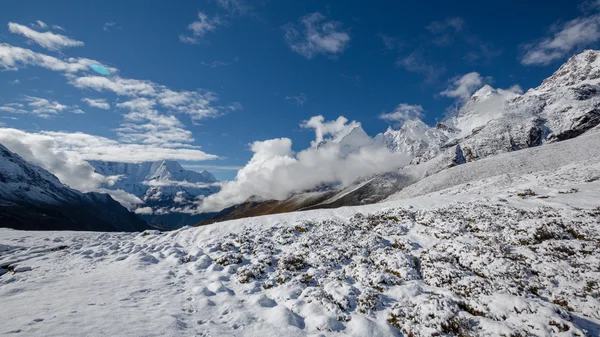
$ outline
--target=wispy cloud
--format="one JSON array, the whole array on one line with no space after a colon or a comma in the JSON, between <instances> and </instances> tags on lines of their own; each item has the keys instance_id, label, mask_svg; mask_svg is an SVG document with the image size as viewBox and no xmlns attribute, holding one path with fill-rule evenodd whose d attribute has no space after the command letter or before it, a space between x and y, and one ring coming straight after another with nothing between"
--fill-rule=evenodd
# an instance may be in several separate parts
<instances>
[{"instance_id":1,"label":"wispy cloud","mask_svg":"<svg viewBox=\"0 0 600 337\"><path fill-rule=\"evenodd\" d=\"M348 45L351 39L349 33L343 29L342 24L336 21L326 21L326 17L320 13L316 12L305 16L299 19L299 24L289 23L283 26L285 34L285 41L292 50L308 59L320 54L334 56L343 52Z\"/></svg>"},{"instance_id":2,"label":"wispy cloud","mask_svg":"<svg viewBox=\"0 0 600 337\"><path fill-rule=\"evenodd\" d=\"M244 167L242 166L238 166L216 165L182 165L184 168L197 171L205 170L218 171L237 171Z\"/></svg>"},{"instance_id":3,"label":"wispy cloud","mask_svg":"<svg viewBox=\"0 0 600 337\"><path fill-rule=\"evenodd\" d=\"M103 25L102 29L107 32L114 31L119 29L122 27L118 26L115 22L107 22Z\"/></svg>"},{"instance_id":4,"label":"wispy cloud","mask_svg":"<svg viewBox=\"0 0 600 337\"><path fill-rule=\"evenodd\" d=\"M242 16L247 15L252 13L253 8L247 1L243 0L217 0L217 5L222 8L228 11L231 15L236 16Z\"/></svg>"},{"instance_id":5,"label":"wispy cloud","mask_svg":"<svg viewBox=\"0 0 600 337\"><path fill-rule=\"evenodd\" d=\"M441 46L445 46L451 44L456 34L462 31L466 21L459 17L452 17L446 19L442 21L433 21L425 28L435 36L432 42L437 45Z\"/></svg>"},{"instance_id":6,"label":"wispy cloud","mask_svg":"<svg viewBox=\"0 0 600 337\"><path fill-rule=\"evenodd\" d=\"M36 20L32 25L34 27L36 27L41 29L45 29L49 26L47 24L40 20Z\"/></svg>"},{"instance_id":7,"label":"wispy cloud","mask_svg":"<svg viewBox=\"0 0 600 337\"><path fill-rule=\"evenodd\" d=\"M38 44L44 48L55 51L68 47L75 47L84 46L83 42L75 40L63 35L53 33L49 31L41 32L36 31L26 26L11 22L8 23L9 32L22 35L28 38L29 40Z\"/></svg>"},{"instance_id":8,"label":"wispy cloud","mask_svg":"<svg viewBox=\"0 0 600 337\"><path fill-rule=\"evenodd\" d=\"M561 24L555 24L550 29L549 36L535 42L524 45L525 54L521 59L521 63L527 66L534 65L541 66L550 64L555 61L560 60L572 53L576 50L600 41L600 14L595 14L590 16L579 17Z\"/></svg>"},{"instance_id":9,"label":"wispy cloud","mask_svg":"<svg viewBox=\"0 0 600 337\"><path fill-rule=\"evenodd\" d=\"M31 50L13 46L2 42L0 45L0 67L6 70L16 70L20 67L29 66L39 66L54 71L58 71L68 73L75 73L89 70L89 65L94 64L102 64L101 62L89 59L81 58L73 58L61 59L44 54L35 52ZM112 71L117 70L107 66L106 67Z\"/></svg>"},{"instance_id":10,"label":"wispy cloud","mask_svg":"<svg viewBox=\"0 0 600 337\"><path fill-rule=\"evenodd\" d=\"M226 66L228 66L239 61L239 56L238 58L237 56L233 58L232 61L219 61L217 60L210 62L201 61L200 64L211 68L216 68Z\"/></svg>"},{"instance_id":11,"label":"wispy cloud","mask_svg":"<svg viewBox=\"0 0 600 337\"><path fill-rule=\"evenodd\" d=\"M217 16L211 18L206 14L202 12L198 12L198 20L195 21L188 25L187 29L191 31L193 36L180 35L180 41L186 43L198 43L201 38L203 38L206 33L211 32L216 30L218 26L225 23Z\"/></svg>"},{"instance_id":12,"label":"wispy cloud","mask_svg":"<svg viewBox=\"0 0 600 337\"><path fill-rule=\"evenodd\" d=\"M106 110L110 109L110 104L104 99L96 99L86 98L82 98L82 101L86 103L91 107L93 107L101 109Z\"/></svg>"},{"instance_id":13,"label":"wispy cloud","mask_svg":"<svg viewBox=\"0 0 600 337\"><path fill-rule=\"evenodd\" d=\"M299 106L303 106L307 101L307 98L305 94L303 93L298 94L300 95L290 96L286 96L285 99L289 101L293 102Z\"/></svg>"},{"instance_id":14,"label":"wispy cloud","mask_svg":"<svg viewBox=\"0 0 600 337\"><path fill-rule=\"evenodd\" d=\"M398 58L396 62L396 65L405 69L410 72L421 73L425 75L425 83L431 83L436 82L446 71L445 65L440 64L436 64L427 60L423 51L424 50L416 50L407 56Z\"/></svg>"},{"instance_id":15,"label":"wispy cloud","mask_svg":"<svg viewBox=\"0 0 600 337\"><path fill-rule=\"evenodd\" d=\"M400 103L392 112L380 114L379 118L387 122L397 124L401 124L409 120L418 119L422 118L424 111L423 107L420 105L411 105L404 103Z\"/></svg>"},{"instance_id":16,"label":"wispy cloud","mask_svg":"<svg viewBox=\"0 0 600 337\"><path fill-rule=\"evenodd\" d=\"M20 80L18 79L14 79L16 80L9 80L8 83L12 85L16 85L21 84Z\"/></svg>"}]
</instances>

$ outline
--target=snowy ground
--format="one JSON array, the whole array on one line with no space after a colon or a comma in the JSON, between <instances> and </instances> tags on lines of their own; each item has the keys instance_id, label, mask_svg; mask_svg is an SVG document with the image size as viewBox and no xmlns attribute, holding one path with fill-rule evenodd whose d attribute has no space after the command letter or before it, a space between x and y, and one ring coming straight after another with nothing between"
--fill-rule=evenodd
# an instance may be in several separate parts
<instances>
[{"instance_id":1,"label":"snowy ground","mask_svg":"<svg viewBox=\"0 0 600 337\"><path fill-rule=\"evenodd\" d=\"M424 195L373 205L275 215L230 221L201 228L188 228L173 232L126 234L59 232L26 232L0 229L0 299L1 335L34 336L399 336L463 335L468 336L600 336L600 160L589 160L529 173L504 174L447 186Z\"/></svg>"}]
</instances>

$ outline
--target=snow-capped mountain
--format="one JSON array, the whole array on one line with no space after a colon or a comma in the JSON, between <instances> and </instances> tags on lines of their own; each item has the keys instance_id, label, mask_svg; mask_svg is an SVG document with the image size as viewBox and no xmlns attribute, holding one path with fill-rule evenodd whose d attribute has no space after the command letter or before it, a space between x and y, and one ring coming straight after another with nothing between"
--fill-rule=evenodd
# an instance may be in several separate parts
<instances>
[{"instance_id":1,"label":"snow-capped mountain","mask_svg":"<svg viewBox=\"0 0 600 337\"><path fill-rule=\"evenodd\" d=\"M579 135L600 123L600 52L589 50L573 57L537 88L531 89L522 95L508 90L496 89L486 85L476 91L455 116L449 118L433 128L426 125L419 120L408 121L399 131L390 129L376 138L393 151L405 152L414 156L413 165L426 161L443 152L453 152L463 154L466 161L472 161L498 154L540 145L544 143L568 139Z\"/></svg>"},{"instance_id":2,"label":"snow-capped mountain","mask_svg":"<svg viewBox=\"0 0 600 337\"><path fill-rule=\"evenodd\" d=\"M114 200L108 194L92 193L82 193L72 189L61 183L54 175L43 169L27 162L19 156L0 144L0 227L7 227L19 229L67 230L122 231L137 231L147 229L146 223Z\"/></svg>"},{"instance_id":3,"label":"snow-capped mountain","mask_svg":"<svg viewBox=\"0 0 600 337\"><path fill-rule=\"evenodd\" d=\"M102 186L106 189L121 190L134 195L144 202L138 206L138 212L144 218L156 224L170 228L193 224L199 220L197 216L187 220L188 216L184 214L172 215L177 210L193 204L200 198L215 193L219 190L216 178L207 171L198 172L184 169L177 161L164 161L136 163L127 163L96 161L90 161L96 172L105 176L116 176L117 180L111 185Z\"/></svg>"},{"instance_id":4,"label":"snow-capped mountain","mask_svg":"<svg viewBox=\"0 0 600 337\"><path fill-rule=\"evenodd\" d=\"M423 159L429 159L435 156L440 152L441 146L448 140L448 136L443 132L437 129L429 127L419 119L406 121L399 130L393 130L390 126L383 134L378 134L375 138L375 142L383 145L392 151L399 152L411 155L417 160L412 162L417 164Z\"/></svg>"}]
</instances>

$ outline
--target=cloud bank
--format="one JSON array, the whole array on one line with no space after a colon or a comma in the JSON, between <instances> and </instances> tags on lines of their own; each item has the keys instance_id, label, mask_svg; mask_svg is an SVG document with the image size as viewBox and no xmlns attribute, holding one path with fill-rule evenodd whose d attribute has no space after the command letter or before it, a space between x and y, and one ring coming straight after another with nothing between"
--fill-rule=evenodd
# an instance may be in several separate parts
<instances>
[{"instance_id":1,"label":"cloud bank","mask_svg":"<svg viewBox=\"0 0 600 337\"><path fill-rule=\"evenodd\" d=\"M306 128L312 128L315 132L315 138L311 147L296 153L292 149L292 141L288 138L279 138L255 142L250 145L253 157L238 173L235 180L223 183L221 191L203 199L195 212L207 212L216 211L245 201L252 196L265 200L272 199L282 200L296 193L313 189L324 184L335 184L339 187L346 187L359 178L394 170L408 164L410 159L405 155L391 152L383 146L374 144L356 121L349 122L344 116L332 121L325 121L322 116L316 116L300 125Z\"/></svg>"}]
</instances>

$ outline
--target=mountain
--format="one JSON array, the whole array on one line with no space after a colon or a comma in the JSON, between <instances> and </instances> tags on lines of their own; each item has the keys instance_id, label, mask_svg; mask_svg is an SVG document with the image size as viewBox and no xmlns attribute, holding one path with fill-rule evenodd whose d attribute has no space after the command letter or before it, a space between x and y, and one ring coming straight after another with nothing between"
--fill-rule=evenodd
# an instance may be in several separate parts
<instances>
[{"instance_id":1,"label":"mountain","mask_svg":"<svg viewBox=\"0 0 600 337\"><path fill-rule=\"evenodd\" d=\"M186 207L195 205L199 198L215 193L219 190L218 182L214 176L207 171L198 172L184 169L177 161L164 161L136 163L129 163L94 161L89 162L94 168L96 172L105 176L115 176L119 178L113 184L102 187L114 190L121 190L134 195L142 200L143 204L138 205L137 212L143 219L161 228L170 229L194 224L206 218L209 215L193 215L182 212Z\"/></svg>"},{"instance_id":2,"label":"mountain","mask_svg":"<svg viewBox=\"0 0 600 337\"><path fill-rule=\"evenodd\" d=\"M54 175L39 167L29 163L0 144L0 227L28 230L75 230L98 231L140 231L150 228L147 224L135 214L129 211L106 194L94 193L82 193L72 189L61 183Z\"/></svg>"},{"instance_id":3,"label":"mountain","mask_svg":"<svg viewBox=\"0 0 600 337\"><path fill-rule=\"evenodd\" d=\"M600 51L588 50L571 58L539 86L522 94L485 85L474 93L457 114L431 127L419 120L408 120L398 131L390 128L385 132L376 136L374 142L385 146L392 151L404 153L414 156L411 164L397 171L359 179L350 186L317 199L304 199L315 203L303 203L299 210L359 205L377 202L430 176L455 166L506 153L574 138L600 125ZM261 203L244 204L242 213L235 207L228 209L239 217L244 215L266 214ZM352 138L358 141L348 141L354 151L363 144L368 144L359 129ZM278 204L290 204L291 199L280 201L273 200L265 201L271 209L277 209ZM220 214L222 219L230 219L229 215ZM218 216L213 216L212 222L220 220ZM261 212L255 209L261 207Z\"/></svg>"},{"instance_id":4,"label":"mountain","mask_svg":"<svg viewBox=\"0 0 600 337\"><path fill-rule=\"evenodd\" d=\"M439 154L441 146L448 140L448 136L443 132L437 129L427 126L422 120L417 119L406 121L399 130L394 130L390 127L383 134L378 134L375 138L375 142L383 145L392 151L408 154L417 159L412 162L417 165L423 159L429 159Z\"/></svg>"}]
</instances>

